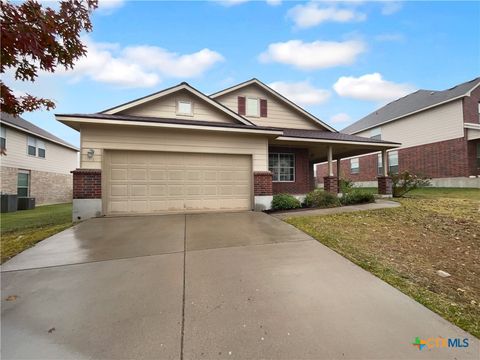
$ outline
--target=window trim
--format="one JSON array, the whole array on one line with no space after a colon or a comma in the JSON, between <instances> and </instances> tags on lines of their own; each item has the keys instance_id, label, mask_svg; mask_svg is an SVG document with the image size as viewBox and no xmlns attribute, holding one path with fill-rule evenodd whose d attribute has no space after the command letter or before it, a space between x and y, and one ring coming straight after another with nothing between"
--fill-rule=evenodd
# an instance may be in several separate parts
<instances>
[{"instance_id":1,"label":"window trim","mask_svg":"<svg viewBox=\"0 0 480 360\"><path fill-rule=\"evenodd\" d=\"M183 116L193 116L194 114L194 102L190 100L181 99L177 99L176 102L176 115ZM180 112L180 103L189 103L190 105L190 113L188 113Z\"/></svg>"},{"instance_id":2,"label":"window trim","mask_svg":"<svg viewBox=\"0 0 480 360\"><path fill-rule=\"evenodd\" d=\"M33 157L37 157L37 153L36 138L32 136L27 136L27 155ZM29 148L30 146L34 147L35 151L35 155L34 153L33 155L29 153ZM30 139L32 139L34 145L31 145L30 143Z\"/></svg>"},{"instance_id":3,"label":"window trim","mask_svg":"<svg viewBox=\"0 0 480 360\"><path fill-rule=\"evenodd\" d=\"M6 127L2 126L0 126L0 137L3 141L5 145L5 146L2 147L0 142L0 148L5 149L6 151L7 145L7 132Z\"/></svg>"},{"instance_id":4,"label":"window trim","mask_svg":"<svg viewBox=\"0 0 480 360\"><path fill-rule=\"evenodd\" d=\"M387 153L388 159L388 174L398 174L399 172L399 155L398 150L393 150L395 151L390 151ZM396 165L391 165L392 163L391 158L392 154L396 154L397 162L396 160ZM396 166L397 168L396 172L392 172L391 170L392 166Z\"/></svg>"},{"instance_id":5,"label":"window trim","mask_svg":"<svg viewBox=\"0 0 480 360\"><path fill-rule=\"evenodd\" d=\"M250 117L256 117L256 118L260 117L260 97L246 96L245 105L245 116ZM257 104L257 111L256 115L250 115L248 112L248 102L249 98L251 100L256 100Z\"/></svg>"},{"instance_id":6,"label":"window trim","mask_svg":"<svg viewBox=\"0 0 480 360\"><path fill-rule=\"evenodd\" d=\"M293 157L293 167L287 167L289 168L293 168L293 180L280 180L280 172L279 175L279 180L273 180L273 172L272 175L272 182L285 183L292 183L296 181L296 158L295 153L286 153L274 152L270 153L269 151L268 155L270 159L270 155L277 155L278 157L278 163L280 163L280 155L289 155ZM278 164L278 170L280 170L280 166ZM269 164L268 168L270 172L270 166Z\"/></svg>"},{"instance_id":7,"label":"window trim","mask_svg":"<svg viewBox=\"0 0 480 360\"><path fill-rule=\"evenodd\" d=\"M360 162L358 157L354 158L351 158L350 161L350 174L359 174L360 172ZM352 160L356 160L357 161L357 165L359 165L355 168L352 168ZM353 170L356 169L356 171Z\"/></svg>"},{"instance_id":8,"label":"window trim","mask_svg":"<svg viewBox=\"0 0 480 360\"><path fill-rule=\"evenodd\" d=\"M28 170L19 169L17 173L17 197L25 198L22 196L18 196L18 189L21 188L26 188L27 190L27 195L25 196L26 198L30 197L31 181L31 172ZM27 176L27 186L19 186L18 182L19 178L19 174L26 174Z\"/></svg>"},{"instance_id":9,"label":"window trim","mask_svg":"<svg viewBox=\"0 0 480 360\"><path fill-rule=\"evenodd\" d=\"M41 159L46 159L46 141L42 139L32 136L27 136L27 146L26 150L27 152L27 156L34 157ZM31 146L35 148L35 155L30 154L29 151L29 147ZM40 149L44 150L45 156L43 156L43 157L39 155L39 149ZM30 145L29 140L30 139L32 139L34 145ZM40 147L39 143L43 143L43 147Z\"/></svg>"}]
</instances>

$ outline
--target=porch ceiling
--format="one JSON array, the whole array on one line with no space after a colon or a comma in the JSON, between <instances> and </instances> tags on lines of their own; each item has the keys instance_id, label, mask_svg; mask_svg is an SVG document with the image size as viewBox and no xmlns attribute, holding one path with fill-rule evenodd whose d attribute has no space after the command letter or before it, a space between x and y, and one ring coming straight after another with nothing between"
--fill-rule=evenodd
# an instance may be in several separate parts
<instances>
[{"instance_id":1,"label":"porch ceiling","mask_svg":"<svg viewBox=\"0 0 480 360\"><path fill-rule=\"evenodd\" d=\"M347 141L334 141L332 140L324 141L317 139L310 139L300 138L296 139L288 138L283 139L281 137L269 141L269 146L282 146L287 147L308 148L310 156L310 161L316 163L324 162L328 160L328 147L332 145L333 155L333 159L352 157L394 148L398 147L401 144L389 143L349 142Z\"/></svg>"}]
</instances>

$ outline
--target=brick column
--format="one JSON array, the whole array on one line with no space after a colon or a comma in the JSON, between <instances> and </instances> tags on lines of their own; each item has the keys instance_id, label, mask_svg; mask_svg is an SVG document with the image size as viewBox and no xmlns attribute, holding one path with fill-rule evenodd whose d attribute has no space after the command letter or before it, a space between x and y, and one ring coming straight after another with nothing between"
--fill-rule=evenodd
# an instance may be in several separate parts
<instances>
[{"instance_id":1,"label":"brick column","mask_svg":"<svg viewBox=\"0 0 480 360\"><path fill-rule=\"evenodd\" d=\"M339 188L338 185L338 177L334 176L325 176L324 179L324 190L331 193L338 193Z\"/></svg>"},{"instance_id":2,"label":"brick column","mask_svg":"<svg viewBox=\"0 0 480 360\"><path fill-rule=\"evenodd\" d=\"M76 169L71 172L73 175L73 199L101 199L102 195L101 188L101 169Z\"/></svg>"},{"instance_id":3,"label":"brick column","mask_svg":"<svg viewBox=\"0 0 480 360\"><path fill-rule=\"evenodd\" d=\"M254 195L257 196L270 196L273 194L272 185L272 173L269 171L257 171L255 172L254 173Z\"/></svg>"},{"instance_id":4,"label":"brick column","mask_svg":"<svg viewBox=\"0 0 480 360\"><path fill-rule=\"evenodd\" d=\"M385 195L392 195L392 178L388 176L379 176L378 179L378 194Z\"/></svg>"}]
</instances>

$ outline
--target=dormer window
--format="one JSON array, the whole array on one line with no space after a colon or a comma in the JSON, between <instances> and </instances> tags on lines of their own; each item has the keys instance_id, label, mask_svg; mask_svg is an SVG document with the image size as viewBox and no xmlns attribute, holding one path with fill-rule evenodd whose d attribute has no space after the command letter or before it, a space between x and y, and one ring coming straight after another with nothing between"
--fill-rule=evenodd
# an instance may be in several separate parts
<instances>
[{"instance_id":1,"label":"dormer window","mask_svg":"<svg viewBox=\"0 0 480 360\"><path fill-rule=\"evenodd\" d=\"M177 115L192 116L193 116L193 104L191 101L183 100L178 100L177 103L177 112L176 110Z\"/></svg>"},{"instance_id":2,"label":"dormer window","mask_svg":"<svg viewBox=\"0 0 480 360\"><path fill-rule=\"evenodd\" d=\"M246 116L259 117L259 110L260 108L259 103L259 99L257 98L247 98L246 105Z\"/></svg>"}]
</instances>

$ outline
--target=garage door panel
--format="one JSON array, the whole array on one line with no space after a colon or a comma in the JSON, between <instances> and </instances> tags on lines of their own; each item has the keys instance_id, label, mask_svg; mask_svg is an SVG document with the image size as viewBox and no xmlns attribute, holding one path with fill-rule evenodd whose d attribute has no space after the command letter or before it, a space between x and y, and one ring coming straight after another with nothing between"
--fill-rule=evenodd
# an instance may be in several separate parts
<instances>
[{"instance_id":1,"label":"garage door panel","mask_svg":"<svg viewBox=\"0 0 480 360\"><path fill-rule=\"evenodd\" d=\"M196 154L157 152L113 151L106 151L105 159L107 168L106 191L106 209L108 214L125 213L160 213L194 211L247 210L251 209L251 155Z\"/></svg>"}]
</instances>

